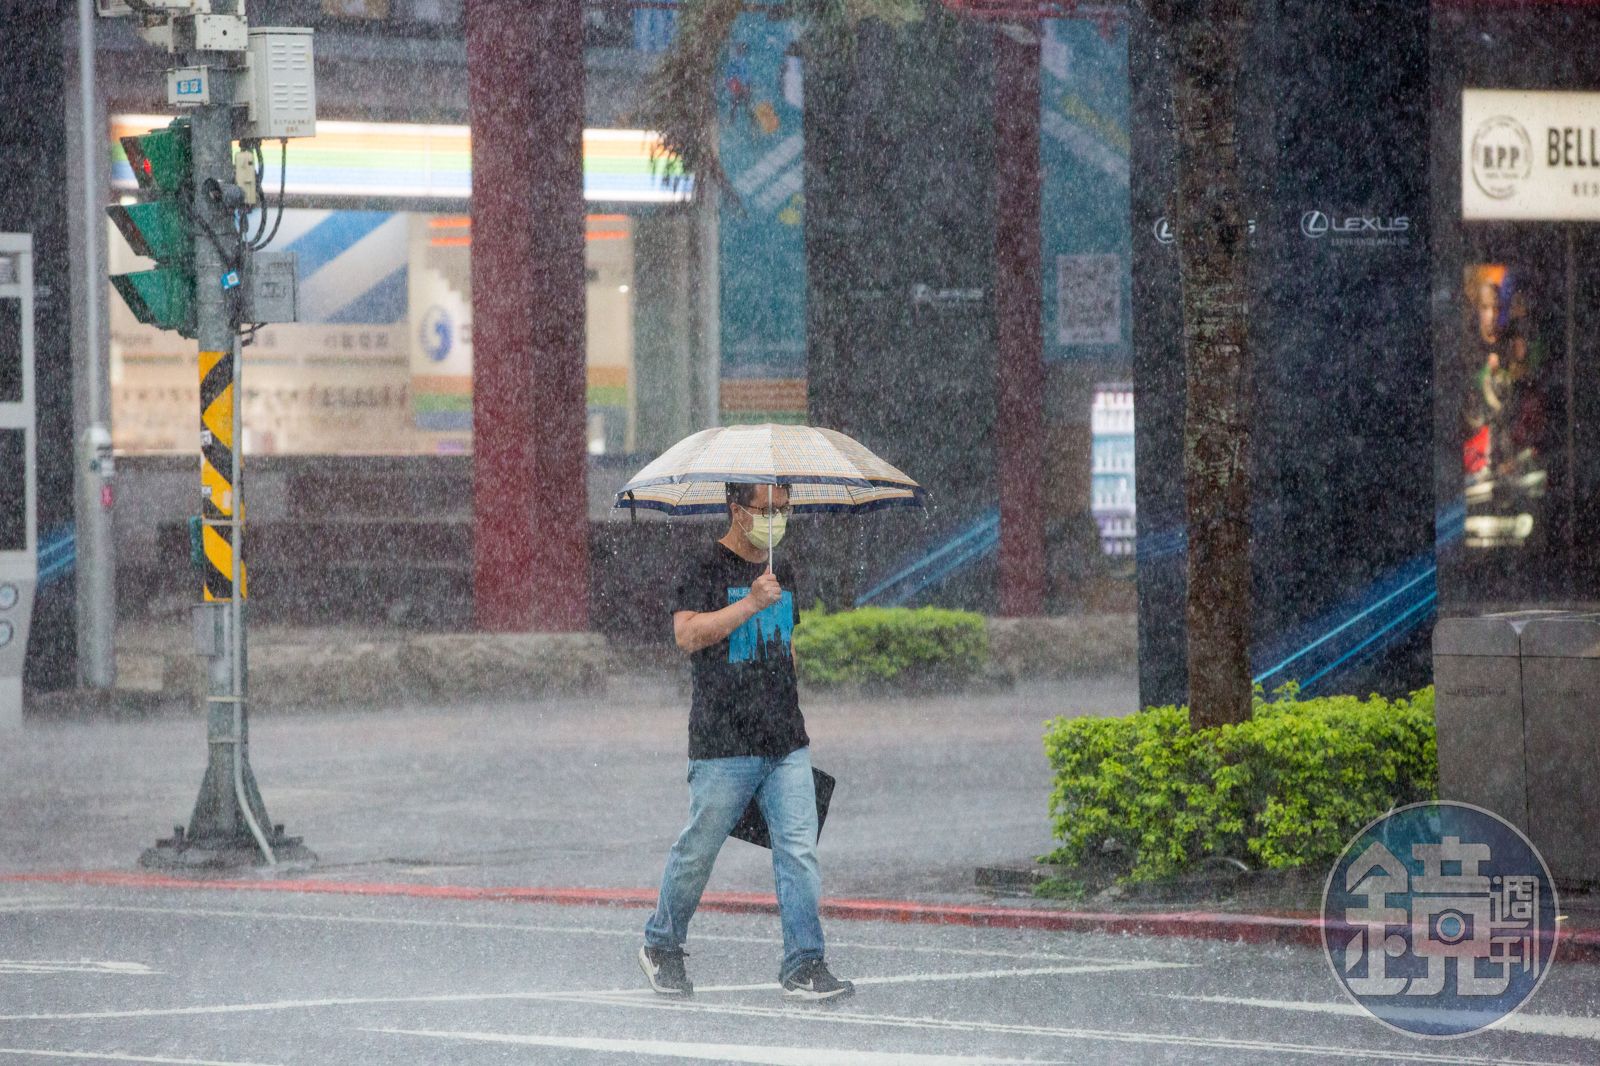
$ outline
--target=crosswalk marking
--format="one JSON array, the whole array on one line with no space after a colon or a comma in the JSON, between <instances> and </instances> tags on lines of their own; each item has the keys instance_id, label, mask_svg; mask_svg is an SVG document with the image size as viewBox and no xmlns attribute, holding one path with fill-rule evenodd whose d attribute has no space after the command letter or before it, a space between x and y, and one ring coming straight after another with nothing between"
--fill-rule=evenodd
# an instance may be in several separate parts
<instances>
[{"instance_id":1,"label":"crosswalk marking","mask_svg":"<svg viewBox=\"0 0 1600 1066\"><path fill-rule=\"evenodd\" d=\"M0 959L0 975L11 974L40 974L77 973L128 976L147 976L160 974L142 963L118 961Z\"/></svg>"},{"instance_id":2,"label":"crosswalk marking","mask_svg":"<svg viewBox=\"0 0 1600 1066\"><path fill-rule=\"evenodd\" d=\"M272 1064L141 1055L112 1051L93 1052L78 1050L71 1051L48 1049L10 1048L0 1047L0 1056L28 1057L155 1064L163 1066L272 1066Z\"/></svg>"},{"instance_id":3,"label":"crosswalk marking","mask_svg":"<svg viewBox=\"0 0 1600 1066\"><path fill-rule=\"evenodd\" d=\"M1386 1047L1361 1047L1352 1040L1339 1047L1327 1043L1307 1044L1182 1033L1044 1026L929 1017L858 1013L839 1009L813 1010L733 1004L716 1004L672 999L658 995L651 999L585 994L548 997L566 1002L744 1017L777 1018L827 1024L934 1030L1191 1049L1209 1049L1267 1054L1273 1056L1304 1055L1316 1060L1343 1060L1432 1064L1440 1066L1570 1066L1565 1059L1536 1060L1463 1054L1459 1049L1434 1052Z\"/></svg>"},{"instance_id":4,"label":"crosswalk marking","mask_svg":"<svg viewBox=\"0 0 1600 1066\"><path fill-rule=\"evenodd\" d=\"M1600 1040L1600 1018L1563 1015L1547 1015L1518 1012L1505 1017L1491 1026L1493 1030L1592 1040ZM1196 995L1173 995L1169 998L1216 1004L1368 1018L1371 1014L1354 1003L1327 1001L1296 1001ZM1429 1013L1419 1009L1415 1013L1420 1016Z\"/></svg>"},{"instance_id":5,"label":"crosswalk marking","mask_svg":"<svg viewBox=\"0 0 1600 1066\"><path fill-rule=\"evenodd\" d=\"M1050 1061L977 1056L853 1050L837 1048L796 1047L583 1037L571 1037L473 1032L386 1029L369 1029L364 1031L396 1035L590 1051L641 1056L706 1060L763 1066L814 1066L820 1062L835 1066L1002 1066Z\"/></svg>"},{"instance_id":6,"label":"crosswalk marking","mask_svg":"<svg viewBox=\"0 0 1600 1066\"><path fill-rule=\"evenodd\" d=\"M932 983L969 980L989 980L1014 977L1067 975L1092 973L1107 974L1120 972L1183 968L1183 964L1136 960L1120 963L1111 963L973 971L934 972L880 976L853 977L852 982L859 986ZM781 986L775 982L735 985L696 985L696 994L779 990ZM659 994L648 988L628 990L610 995L651 997Z\"/></svg>"},{"instance_id":7,"label":"crosswalk marking","mask_svg":"<svg viewBox=\"0 0 1600 1066\"><path fill-rule=\"evenodd\" d=\"M551 1000L592 1002L623 1001L640 993L656 995L648 989L629 988L583 992L493 992L381 997L341 997L179 1007L92 1011L86 1012L0 1015L0 1021L87 1021L141 1018L235 1014L337 1007ZM1097 973L1101 974L1162 968L1170 963L1126 963L1088 966L1045 967L1014 970L965 971L859 978L856 984L900 984L1046 975ZM776 990L778 984L757 984L706 987L701 992L726 991Z\"/></svg>"}]
</instances>

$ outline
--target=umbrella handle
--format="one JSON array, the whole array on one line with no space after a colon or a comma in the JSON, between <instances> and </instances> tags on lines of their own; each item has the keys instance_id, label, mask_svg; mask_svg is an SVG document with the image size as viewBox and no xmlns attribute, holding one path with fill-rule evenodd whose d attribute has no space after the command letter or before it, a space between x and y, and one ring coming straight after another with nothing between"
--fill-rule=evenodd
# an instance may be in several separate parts
<instances>
[{"instance_id":1,"label":"umbrella handle","mask_svg":"<svg viewBox=\"0 0 1600 1066\"><path fill-rule=\"evenodd\" d=\"M773 558L775 551L775 547L772 543L771 535L772 519L772 515L770 510L771 502L769 496L769 509L766 517L767 521L768 545L767 574L773 573Z\"/></svg>"}]
</instances>

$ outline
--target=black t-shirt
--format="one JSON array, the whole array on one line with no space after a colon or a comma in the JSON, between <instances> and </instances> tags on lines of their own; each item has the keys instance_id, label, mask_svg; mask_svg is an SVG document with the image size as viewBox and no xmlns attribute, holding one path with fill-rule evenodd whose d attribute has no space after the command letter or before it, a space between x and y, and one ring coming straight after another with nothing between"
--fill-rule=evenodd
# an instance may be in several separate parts
<instances>
[{"instance_id":1,"label":"black t-shirt","mask_svg":"<svg viewBox=\"0 0 1600 1066\"><path fill-rule=\"evenodd\" d=\"M693 697L689 723L689 758L702 759L747 756L781 757L809 744L799 706L791 644L793 626L799 620L791 567L780 558L773 569L783 591L781 600L748 619L726 639L692 654ZM672 611L715 612L748 595L752 583L765 572L765 564L748 562L717 541L683 561L671 607Z\"/></svg>"}]
</instances>

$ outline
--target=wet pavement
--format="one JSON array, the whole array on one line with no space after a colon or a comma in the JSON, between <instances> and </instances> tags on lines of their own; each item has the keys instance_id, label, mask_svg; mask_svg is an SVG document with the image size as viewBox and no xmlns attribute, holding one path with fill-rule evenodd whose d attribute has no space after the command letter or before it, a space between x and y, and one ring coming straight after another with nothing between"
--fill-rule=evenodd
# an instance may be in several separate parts
<instances>
[{"instance_id":1,"label":"wet pavement","mask_svg":"<svg viewBox=\"0 0 1600 1066\"><path fill-rule=\"evenodd\" d=\"M686 809L683 706L671 686L614 686L608 699L386 711L257 715L253 761L271 813L321 854L317 868L271 873L277 890L25 882L3 876L81 870L133 873L137 852L188 814L204 764L203 725L190 715L121 722L35 723L0 752L0 1060L205 1064L726 1062L917 1066L983 1062L1272 1063L1288 1062L1589 1063L1600 1061L1600 966L1557 964L1529 1006L1495 1030L1448 1043L1390 1032L1344 998L1321 951L1299 946L864 920L828 920L830 963L860 986L852 1000L819 1009L785 1001L775 984L780 939L776 916L703 911L690 934L694 1001L664 1001L645 989L635 959L645 912L637 907L549 904L446 896L450 887L523 886L650 889ZM809 701L814 760L841 780L820 848L827 896L979 904L974 867L1047 851L1049 774L1040 739L1044 719L1059 713L1123 713L1134 706L1132 681L1108 680L966 696ZM710 891L771 893L768 852L733 841L720 856ZM396 882L410 895L315 894L306 887L362 891Z\"/></svg>"},{"instance_id":2,"label":"wet pavement","mask_svg":"<svg viewBox=\"0 0 1600 1066\"><path fill-rule=\"evenodd\" d=\"M252 763L271 817L319 854L318 874L344 879L419 880L458 884L652 886L687 812L686 703L671 685L614 681L607 698L419 709L254 715L251 728ZM998 861L1024 861L1051 849L1047 810L1051 776L1041 743L1045 720L1057 714L1131 712L1137 701L1132 679L1110 679L972 695L894 699L810 699L805 705L814 763L839 779L821 844L825 891L833 895L976 901L975 867ZM14 744L0 745L0 873L68 869L131 869L142 849L189 817L205 767L205 729L199 713L124 722L33 722ZM769 853L735 841L723 850L711 889L771 892Z\"/></svg>"},{"instance_id":3,"label":"wet pavement","mask_svg":"<svg viewBox=\"0 0 1600 1066\"><path fill-rule=\"evenodd\" d=\"M829 961L859 986L853 998L822 1007L787 1002L774 984L779 944L775 917L701 914L691 934L689 966L698 993L685 1003L650 993L635 962L644 911L444 900L375 899L203 890L159 890L12 884L0 886L0 1055L7 1061L153 1062L236 1066L303 1063L598 1064L669 1061L886 1066L1008 1062L1115 1063L1593 1063L1600 1055L1594 967L1556 967L1529 1007L1494 1030L1454 1041L1426 1041L1391 1032L1343 999L1319 950L1164 939L860 922L829 922Z\"/></svg>"}]
</instances>

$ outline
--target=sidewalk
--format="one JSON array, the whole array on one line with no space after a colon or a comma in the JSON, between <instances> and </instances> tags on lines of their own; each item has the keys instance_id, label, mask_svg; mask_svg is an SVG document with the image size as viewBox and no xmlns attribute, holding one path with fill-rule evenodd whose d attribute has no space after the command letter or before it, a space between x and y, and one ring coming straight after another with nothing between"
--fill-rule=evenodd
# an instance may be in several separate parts
<instances>
[{"instance_id":1,"label":"sidewalk","mask_svg":"<svg viewBox=\"0 0 1600 1066\"><path fill-rule=\"evenodd\" d=\"M251 758L270 816L320 855L319 876L366 880L633 888L653 885L688 808L684 781L687 707L669 675L612 678L604 696L435 703L289 714L270 711L252 717ZM1136 704L1136 685L1126 677L1064 685L1023 685L1012 691L912 699L805 698L814 762L840 779L836 805L821 839L830 892L851 896L979 902L975 868L1005 856L1040 854L1051 846L1046 811L1051 778L1042 743L1044 720L1052 715L1126 713ZM0 872L131 869L140 850L188 819L206 764L204 717L192 708L184 712L118 720L31 720L17 741L0 747ZM731 843L719 862L714 889L771 891L767 851Z\"/></svg>"}]
</instances>

